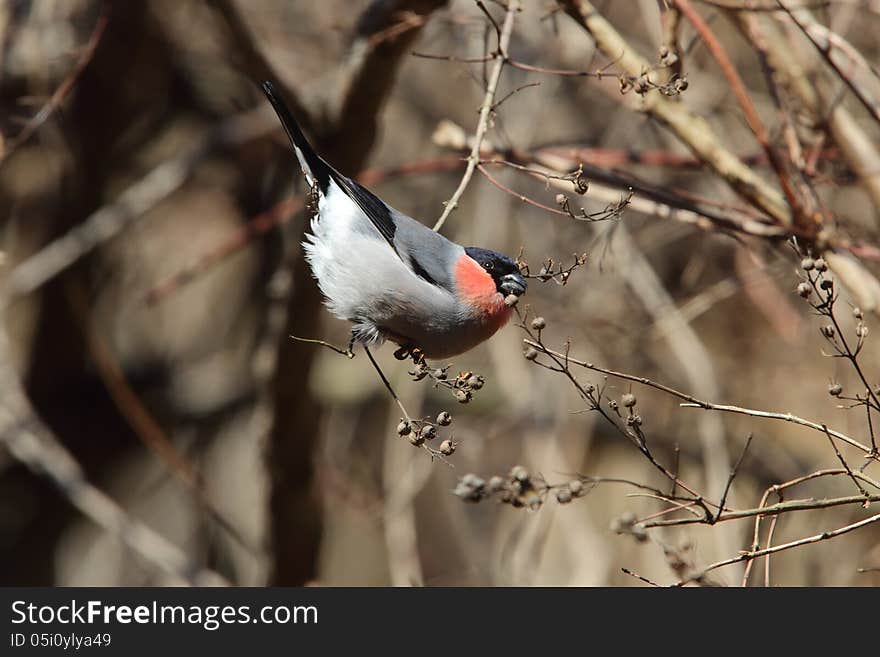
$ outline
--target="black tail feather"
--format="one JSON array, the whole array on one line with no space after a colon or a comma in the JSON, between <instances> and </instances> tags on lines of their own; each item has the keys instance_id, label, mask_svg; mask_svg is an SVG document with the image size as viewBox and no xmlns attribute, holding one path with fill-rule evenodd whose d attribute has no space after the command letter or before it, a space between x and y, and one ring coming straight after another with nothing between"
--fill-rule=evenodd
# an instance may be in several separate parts
<instances>
[{"instance_id":1,"label":"black tail feather","mask_svg":"<svg viewBox=\"0 0 880 657\"><path fill-rule=\"evenodd\" d=\"M330 182L332 171L329 165L314 151L295 120L287 106L282 99L275 86L271 81L263 81L262 86L264 93L273 107L281 122L292 144L301 154L312 175L323 193L327 192Z\"/></svg>"}]
</instances>

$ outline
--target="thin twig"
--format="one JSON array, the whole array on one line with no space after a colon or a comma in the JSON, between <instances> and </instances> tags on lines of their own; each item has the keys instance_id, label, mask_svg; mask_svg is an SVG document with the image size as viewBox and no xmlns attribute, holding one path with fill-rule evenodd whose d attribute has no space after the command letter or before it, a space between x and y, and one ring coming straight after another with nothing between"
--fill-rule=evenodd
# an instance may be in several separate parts
<instances>
[{"instance_id":1,"label":"thin twig","mask_svg":"<svg viewBox=\"0 0 880 657\"><path fill-rule=\"evenodd\" d=\"M108 16L105 12L99 18L84 49L73 68L42 108L30 119L16 136L11 139L4 145L0 138L0 164L14 151L29 139L61 105L75 85L77 80L91 61L107 25Z\"/></svg>"},{"instance_id":2,"label":"thin twig","mask_svg":"<svg viewBox=\"0 0 880 657\"><path fill-rule=\"evenodd\" d=\"M726 500L731 486L743 461L752 440L753 434L749 432L746 442L737 461L731 471L726 483L721 499L716 517L716 521L725 509Z\"/></svg>"},{"instance_id":3,"label":"thin twig","mask_svg":"<svg viewBox=\"0 0 880 657\"><path fill-rule=\"evenodd\" d=\"M323 340L317 339L304 338L293 335L289 335L290 338L296 341L304 343L313 344L326 347L339 354L347 357L350 359L354 358L355 354L350 348L343 349Z\"/></svg>"},{"instance_id":4,"label":"thin twig","mask_svg":"<svg viewBox=\"0 0 880 657\"><path fill-rule=\"evenodd\" d=\"M672 0L674 4L695 28L714 57L731 87L744 114L747 122L775 171L781 187L791 208L796 224L803 221L803 204L790 182L785 164L779 153L772 145L770 136L729 56L706 22L693 7L688 0Z\"/></svg>"},{"instance_id":5,"label":"thin twig","mask_svg":"<svg viewBox=\"0 0 880 657\"><path fill-rule=\"evenodd\" d=\"M172 578L174 582L206 585L228 584L225 578L193 561L188 554L148 526L130 515L110 497L87 480L79 462L55 437L33 410L22 388L10 360L8 337L4 331L0 331L0 379L4 393L0 409L0 445L6 448L13 457L37 474L46 477L72 505L98 526L134 551L148 564ZM0 319L4 319L1 305Z\"/></svg>"},{"instance_id":6,"label":"thin twig","mask_svg":"<svg viewBox=\"0 0 880 657\"><path fill-rule=\"evenodd\" d=\"M867 498L869 494L854 475L850 467L840 452L827 428L827 426L823 424L823 429L839 461L846 471L848 476L853 482L861 494Z\"/></svg>"},{"instance_id":7,"label":"thin twig","mask_svg":"<svg viewBox=\"0 0 880 657\"><path fill-rule=\"evenodd\" d=\"M880 513L835 530L823 532L815 535L783 544L762 549L745 552L735 557L716 562L702 569L699 573L679 581L675 586L681 586L692 581L698 581L709 572L718 568L748 560L752 560L762 556L771 554L834 538L871 524L880 521Z\"/></svg>"},{"instance_id":8,"label":"thin twig","mask_svg":"<svg viewBox=\"0 0 880 657\"><path fill-rule=\"evenodd\" d=\"M744 164L722 144L719 137L705 119L683 105L652 91L640 98L638 104L632 103L635 109L646 112L668 128L697 156L740 195L774 219L779 226L792 226L791 213L783 195L757 173ZM643 76L653 68L602 15L589 0L557 0L569 16L591 35L599 49L607 58L618 61L621 68L631 76Z\"/></svg>"},{"instance_id":9,"label":"thin twig","mask_svg":"<svg viewBox=\"0 0 880 657\"><path fill-rule=\"evenodd\" d=\"M852 64L864 69L873 75L878 76L877 72L865 58L848 42L839 35L817 22L807 13L798 12L803 18L799 19L795 14L795 8L790 8L781 1L777 0L779 7L785 11L792 21L850 89L876 123L880 123L880 102L871 96L867 89L857 83L851 74L845 71L833 55L835 47L846 55Z\"/></svg>"},{"instance_id":10,"label":"thin twig","mask_svg":"<svg viewBox=\"0 0 880 657\"><path fill-rule=\"evenodd\" d=\"M261 108L228 119L204 136L189 152L166 161L152 169L149 173L126 189L111 203L100 208L64 235L54 240L10 271L0 292L0 305L9 304L15 297L29 294L68 268L95 248L113 237L183 185L208 154L218 147L248 141L274 129L274 125L268 121L269 117Z\"/></svg>"},{"instance_id":11,"label":"thin twig","mask_svg":"<svg viewBox=\"0 0 880 657\"><path fill-rule=\"evenodd\" d=\"M679 405L683 408L698 408L749 415L756 417L781 420L805 426L825 434L822 424L811 421L789 413L769 412L729 405L716 404L696 398L690 395L644 377L619 372L569 357L568 359L571 364L619 378L636 382L660 390L687 402ZM848 444L861 450L867 454L872 454L871 448L838 431L826 429L831 435ZM536 348L542 348L539 344L526 338L523 343ZM559 357L563 354L548 349L549 353Z\"/></svg>"},{"instance_id":12,"label":"thin twig","mask_svg":"<svg viewBox=\"0 0 880 657\"><path fill-rule=\"evenodd\" d=\"M507 60L507 53L513 29L515 16L520 9L520 0L510 0L503 25L500 32L498 47L494 65L490 74L483 101L481 106L473 144L467 163L467 167L459 184L452 196L446 201L444 211L433 227L435 231L441 230L446 220L451 213L456 208L461 197L467 187L480 160L480 151L483 140L488 129L489 121L499 80L504 66Z\"/></svg>"},{"instance_id":13,"label":"thin twig","mask_svg":"<svg viewBox=\"0 0 880 657\"><path fill-rule=\"evenodd\" d=\"M624 567L622 567L621 570L622 572L643 582L655 587L660 587L660 585L655 582Z\"/></svg>"},{"instance_id":14,"label":"thin twig","mask_svg":"<svg viewBox=\"0 0 880 657\"><path fill-rule=\"evenodd\" d=\"M769 549L772 546L773 538L779 518L779 515L771 517L770 525L768 529L767 540L766 544ZM771 553L764 556L764 564L765 568L764 577L764 586L769 588L770 584Z\"/></svg>"}]
</instances>

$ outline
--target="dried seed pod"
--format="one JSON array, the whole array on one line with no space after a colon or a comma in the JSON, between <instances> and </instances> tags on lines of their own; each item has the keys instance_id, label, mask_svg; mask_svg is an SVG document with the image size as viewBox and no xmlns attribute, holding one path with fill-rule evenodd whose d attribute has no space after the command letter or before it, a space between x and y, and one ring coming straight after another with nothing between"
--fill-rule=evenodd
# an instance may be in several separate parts
<instances>
[{"instance_id":1,"label":"dried seed pod","mask_svg":"<svg viewBox=\"0 0 880 657\"><path fill-rule=\"evenodd\" d=\"M543 330L546 326L546 320L542 317L537 317L532 320L531 325L532 330Z\"/></svg>"},{"instance_id":2,"label":"dried seed pod","mask_svg":"<svg viewBox=\"0 0 880 657\"><path fill-rule=\"evenodd\" d=\"M810 297L813 290L811 286L805 282L801 282L797 287L797 292L802 298L806 299Z\"/></svg>"},{"instance_id":3,"label":"dried seed pod","mask_svg":"<svg viewBox=\"0 0 880 657\"><path fill-rule=\"evenodd\" d=\"M856 328L856 336L861 339L867 337L868 333L868 326L865 324L860 322Z\"/></svg>"},{"instance_id":4,"label":"dried seed pod","mask_svg":"<svg viewBox=\"0 0 880 657\"><path fill-rule=\"evenodd\" d=\"M473 474L465 474L459 481L453 493L464 500L470 502L478 502L484 497L484 489L485 483L483 479Z\"/></svg>"},{"instance_id":5,"label":"dried seed pod","mask_svg":"<svg viewBox=\"0 0 880 657\"><path fill-rule=\"evenodd\" d=\"M854 318L858 319L859 320L863 319L863 314L862 310L858 307L854 307L852 311L853 313Z\"/></svg>"},{"instance_id":6,"label":"dried seed pod","mask_svg":"<svg viewBox=\"0 0 880 657\"><path fill-rule=\"evenodd\" d=\"M504 302L507 307L513 307L517 305L519 298L516 294L509 294L504 298Z\"/></svg>"},{"instance_id":7,"label":"dried seed pod","mask_svg":"<svg viewBox=\"0 0 880 657\"><path fill-rule=\"evenodd\" d=\"M815 260L815 263L814 263L816 271L820 272L824 272L828 270L827 263L821 258Z\"/></svg>"},{"instance_id":8,"label":"dried seed pod","mask_svg":"<svg viewBox=\"0 0 880 657\"><path fill-rule=\"evenodd\" d=\"M835 330L833 325L829 324L822 327L821 332L823 336L829 339L833 339L835 335Z\"/></svg>"},{"instance_id":9,"label":"dried seed pod","mask_svg":"<svg viewBox=\"0 0 880 657\"><path fill-rule=\"evenodd\" d=\"M432 375L434 379L441 380L447 380L447 374L442 368L438 368L433 371Z\"/></svg>"},{"instance_id":10,"label":"dried seed pod","mask_svg":"<svg viewBox=\"0 0 880 657\"><path fill-rule=\"evenodd\" d=\"M414 432L410 434L409 439L410 443L415 446L421 446L425 441L425 439L421 432Z\"/></svg>"},{"instance_id":11,"label":"dried seed pod","mask_svg":"<svg viewBox=\"0 0 880 657\"><path fill-rule=\"evenodd\" d=\"M510 476L514 479L520 482L525 482L529 480L529 473L527 469L523 466L517 465L512 468L510 472Z\"/></svg>"},{"instance_id":12,"label":"dried seed pod","mask_svg":"<svg viewBox=\"0 0 880 657\"><path fill-rule=\"evenodd\" d=\"M500 490L504 487L504 478L500 476L496 475L491 477L488 483L488 490L491 494Z\"/></svg>"},{"instance_id":13,"label":"dried seed pod","mask_svg":"<svg viewBox=\"0 0 880 657\"><path fill-rule=\"evenodd\" d=\"M483 387L484 383L484 378L479 375L472 375L466 380L466 384L473 390L479 390Z\"/></svg>"},{"instance_id":14,"label":"dried seed pod","mask_svg":"<svg viewBox=\"0 0 880 657\"><path fill-rule=\"evenodd\" d=\"M524 352L524 356L526 360L533 361L537 359L538 352L535 348L530 347Z\"/></svg>"},{"instance_id":15,"label":"dried seed pod","mask_svg":"<svg viewBox=\"0 0 880 657\"><path fill-rule=\"evenodd\" d=\"M582 481L578 479L574 479L576 480L571 480L568 484L569 491L575 496L580 495L584 490Z\"/></svg>"},{"instance_id":16,"label":"dried seed pod","mask_svg":"<svg viewBox=\"0 0 880 657\"><path fill-rule=\"evenodd\" d=\"M621 398L621 402L624 407L631 408L635 406L637 401L635 396L631 393L625 393Z\"/></svg>"},{"instance_id":17,"label":"dried seed pod","mask_svg":"<svg viewBox=\"0 0 880 657\"><path fill-rule=\"evenodd\" d=\"M828 394L834 397L838 397L842 394L843 390L841 384L837 383L833 383L828 386Z\"/></svg>"},{"instance_id":18,"label":"dried seed pod","mask_svg":"<svg viewBox=\"0 0 880 657\"><path fill-rule=\"evenodd\" d=\"M437 424L441 426L448 426L452 423L452 418L451 414L446 411L441 411L438 415L436 419Z\"/></svg>"},{"instance_id":19,"label":"dried seed pod","mask_svg":"<svg viewBox=\"0 0 880 657\"><path fill-rule=\"evenodd\" d=\"M449 439L445 439L447 440L442 441L440 445L439 450L443 455L448 456L452 455L458 444Z\"/></svg>"},{"instance_id":20,"label":"dried seed pod","mask_svg":"<svg viewBox=\"0 0 880 657\"><path fill-rule=\"evenodd\" d=\"M454 396L458 402L464 404L469 402L472 398L472 394L469 390L459 389L454 391Z\"/></svg>"},{"instance_id":21,"label":"dried seed pod","mask_svg":"<svg viewBox=\"0 0 880 657\"><path fill-rule=\"evenodd\" d=\"M433 440L437 435L437 430L435 426L431 424L425 424L419 432L422 437L426 440Z\"/></svg>"},{"instance_id":22,"label":"dried seed pod","mask_svg":"<svg viewBox=\"0 0 880 657\"><path fill-rule=\"evenodd\" d=\"M618 409L618 402L615 400L611 400L607 403L612 410L617 411Z\"/></svg>"},{"instance_id":23,"label":"dried seed pod","mask_svg":"<svg viewBox=\"0 0 880 657\"><path fill-rule=\"evenodd\" d=\"M567 488L560 488L556 493L556 498L559 504L566 504L572 501L573 497L571 491Z\"/></svg>"},{"instance_id":24,"label":"dried seed pod","mask_svg":"<svg viewBox=\"0 0 880 657\"><path fill-rule=\"evenodd\" d=\"M464 475L461 479L462 483L466 483L468 485L478 487L483 487L485 484L484 480L479 476L472 473L469 473Z\"/></svg>"},{"instance_id":25,"label":"dried seed pod","mask_svg":"<svg viewBox=\"0 0 880 657\"><path fill-rule=\"evenodd\" d=\"M829 291L833 289L833 280L828 278L823 278L825 279L821 280L819 285L821 290Z\"/></svg>"},{"instance_id":26,"label":"dried seed pod","mask_svg":"<svg viewBox=\"0 0 880 657\"><path fill-rule=\"evenodd\" d=\"M806 257L801 262L801 268L805 271L812 271L815 267L815 262L812 258Z\"/></svg>"},{"instance_id":27,"label":"dried seed pod","mask_svg":"<svg viewBox=\"0 0 880 657\"><path fill-rule=\"evenodd\" d=\"M404 436L408 435L411 431L411 426L409 422L405 420L401 420L397 427L397 434L400 436Z\"/></svg>"}]
</instances>

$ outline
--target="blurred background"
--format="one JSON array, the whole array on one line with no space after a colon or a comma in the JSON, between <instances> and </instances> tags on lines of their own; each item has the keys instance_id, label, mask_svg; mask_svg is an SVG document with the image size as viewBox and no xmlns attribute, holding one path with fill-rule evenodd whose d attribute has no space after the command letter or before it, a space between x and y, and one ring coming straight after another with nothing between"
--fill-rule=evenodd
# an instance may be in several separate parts
<instances>
[{"instance_id":1,"label":"blurred background","mask_svg":"<svg viewBox=\"0 0 880 657\"><path fill-rule=\"evenodd\" d=\"M650 529L647 541L617 528L669 506L626 485L601 484L568 505L551 498L534 511L488 500L471 505L451 493L463 474L502 475L518 464L554 483L585 476L623 478L666 489L670 482L584 402L566 378L523 359L523 331L512 322L487 343L453 360L450 372L477 371L486 383L467 405L426 380L413 381L389 344L378 351L379 361L412 416L454 415L444 434L459 443L447 466L395 433L401 415L363 354L351 360L288 335L346 343L349 327L328 314L302 257L306 185L257 83L274 78L319 151L342 172L360 176L383 200L432 226L461 178L466 152L435 133L445 120L472 136L494 60L459 62L492 54L506 13L504 3L426 0L127 0L5 0L0 6L0 202L4 331L4 446L0 451L0 584L161 585L197 568L238 585L644 585L621 567L663 584L751 546L754 520ZM863 95L878 93L880 2L850 0L815 4L809 15L855 50L841 78L784 11L739 11L740 2L692 2L730 57L796 184L820 209L813 223L766 237L636 203L652 196L641 189L601 221L587 221L526 204L477 172L442 231L451 239L520 255L535 275L548 258L567 267L579 253L588 257L565 281L533 279L519 309L545 317L544 343L591 363L663 382L707 401L800 415L871 445L865 412L829 395L829 383L855 395L863 384L848 360L823 357L822 321L795 291L802 274L791 235L805 252L831 252L832 274L847 278L836 306L842 330L855 335L858 305L870 330L876 325L880 188L880 122L844 80L864 73ZM711 199L720 208L777 227L644 106L654 95L704 118L717 140L771 187L779 182L712 53L687 20L677 27L678 65L665 55L671 10L663 0L594 3L601 14L653 67L649 80L688 80L671 98L658 89L632 90L639 83L567 11L587 3L526 0L516 17L507 54L538 69L607 72L599 77L504 66L484 146L502 152L544 153L569 161L560 176L584 164L684 199ZM754 437L727 500L731 508L756 508L767 487L841 463L823 433L785 422L681 408L677 398L628 382L581 370L577 380L603 388L607 400L633 391L655 457L716 502L750 432ZM880 585L880 527L876 525L773 556L771 585ZM779 516L772 540L778 544L857 522L877 508L851 504ZM742 13L798 64L803 96L767 83L774 75ZM502 185L553 209L563 207L547 180L500 165L489 172ZM570 196L571 208L600 213L631 192L585 168L591 190ZM849 476L810 480L785 499L838 497L857 493ZM880 346L871 332L858 358L871 385L880 385ZM740 585L742 563L712 572L716 584ZM841 444L842 456L856 469L864 455ZM765 584L764 562L757 561L751 584ZM863 474L877 478L879 465L868 460ZM845 111L847 134L830 117Z\"/></svg>"}]
</instances>

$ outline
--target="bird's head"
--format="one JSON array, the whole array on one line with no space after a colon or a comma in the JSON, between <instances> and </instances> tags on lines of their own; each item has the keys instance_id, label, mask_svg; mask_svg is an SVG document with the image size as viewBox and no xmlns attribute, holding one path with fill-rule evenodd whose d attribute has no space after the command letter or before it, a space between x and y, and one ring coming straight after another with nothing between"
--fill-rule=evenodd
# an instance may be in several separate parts
<instances>
[{"instance_id":1,"label":"bird's head","mask_svg":"<svg viewBox=\"0 0 880 657\"><path fill-rule=\"evenodd\" d=\"M501 253L476 247L466 247L456 266L455 277L459 293L466 301L488 313L500 313L509 308L504 305L504 298L509 295L521 296L527 290L527 283L513 260Z\"/></svg>"}]
</instances>

